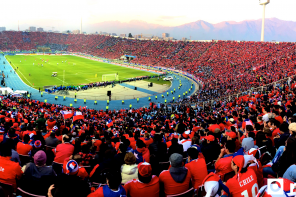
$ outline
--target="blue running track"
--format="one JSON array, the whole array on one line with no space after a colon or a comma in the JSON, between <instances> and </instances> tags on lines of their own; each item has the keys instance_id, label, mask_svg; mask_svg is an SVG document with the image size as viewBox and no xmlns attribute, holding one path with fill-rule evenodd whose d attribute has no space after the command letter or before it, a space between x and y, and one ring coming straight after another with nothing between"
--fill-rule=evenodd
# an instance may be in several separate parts
<instances>
[{"instance_id":1,"label":"blue running track","mask_svg":"<svg viewBox=\"0 0 296 197\"><path fill-rule=\"evenodd\" d=\"M48 94L44 92L43 97L41 97L39 91L29 86L24 83L25 82L30 83L26 81L23 82L18 75L14 73L13 69L4 57L4 56L0 55L0 68L1 72L4 71L5 76L9 75L6 79L6 86L11 88L15 91L16 90L28 90L31 94L31 99L39 100L43 103L46 98L48 103L59 104L69 106L71 102L75 108L87 106L89 108L98 110L102 109L105 110L107 102L105 101L97 101L97 105L94 105L94 100L87 100L85 105L83 99L77 99L77 103L74 103L74 98L68 98L68 96L64 102L60 95L57 101L54 94ZM166 92L162 93L158 93L153 91L141 88L137 88L137 90L145 93L152 94L150 102L148 99L148 97L139 98L139 102L135 99L125 100L125 103L123 105L121 100L114 100L110 101L109 106L109 110L128 109L130 104L132 104L132 108L148 107L151 102L158 103L164 103L166 98L168 104L175 96L175 100L177 100L179 95L183 96L183 92L188 91L191 86L192 82L184 77L176 75L169 75L172 76L176 76L172 82L171 87L166 91L169 92L168 97ZM134 89L134 86L123 83L122 86ZM179 80L181 80L182 86L179 91L178 87L179 85ZM193 84L193 88L188 95L190 95L196 88ZM175 88L175 91L172 95L171 93ZM162 99L162 94L165 96ZM155 97L157 94L157 100ZM2 62L5 61L5 64Z\"/></svg>"},{"instance_id":2,"label":"blue running track","mask_svg":"<svg viewBox=\"0 0 296 197\"><path fill-rule=\"evenodd\" d=\"M156 92L142 88L137 87L137 91L138 91L149 94L154 95L154 94L158 94L158 92ZM135 86L130 85L125 83L120 83L122 84L118 84L120 85L134 90Z\"/></svg>"}]
</instances>

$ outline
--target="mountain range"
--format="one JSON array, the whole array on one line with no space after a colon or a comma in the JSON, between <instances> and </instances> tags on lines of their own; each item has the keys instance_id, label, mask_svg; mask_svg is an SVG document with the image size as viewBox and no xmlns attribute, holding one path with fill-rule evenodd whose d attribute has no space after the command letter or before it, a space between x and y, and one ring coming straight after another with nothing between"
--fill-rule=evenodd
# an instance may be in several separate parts
<instances>
[{"instance_id":1,"label":"mountain range","mask_svg":"<svg viewBox=\"0 0 296 197\"><path fill-rule=\"evenodd\" d=\"M221 40L235 40L256 41L260 41L261 37L261 19L256 20L247 20L239 22L231 21L226 21L215 24L212 24L202 20L174 27L164 26L148 23L144 21L133 20L127 23L123 23L118 21L109 21L93 24L89 27L89 30L94 31L100 31L119 34L124 33L128 35L128 33L132 33L132 35L141 34L140 33L161 36L162 33L169 33L171 37L178 39L185 37L189 39L191 35L191 40L210 40L214 39ZM265 41L274 41L296 42L296 22L292 21L286 21L275 18L265 18Z\"/></svg>"}]
</instances>

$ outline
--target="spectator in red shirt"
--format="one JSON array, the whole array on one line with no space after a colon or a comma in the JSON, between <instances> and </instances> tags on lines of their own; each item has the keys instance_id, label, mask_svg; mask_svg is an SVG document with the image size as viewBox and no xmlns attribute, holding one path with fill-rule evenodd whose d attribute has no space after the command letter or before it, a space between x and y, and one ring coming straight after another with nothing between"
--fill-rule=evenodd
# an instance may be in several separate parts
<instances>
[{"instance_id":1,"label":"spectator in red shirt","mask_svg":"<svg viewBox=\"0 0 296 197\"><path fill-rule=\"evenodd\" d=\"M204 158L198 158L199 154L199 151L198 151L196 146L192 146L187 150L188 158L188 162L185 166L190 172L192 176L192 183L194 188L197 189L201 186L204 179L208 174L207 167L206 163Z\"/></svg>"},{"instance_id":2,"label":"spectator in red shirt","mask_svg":"<svg viewBox=\"0 0 296 197\"><path fill-rule=\"evenodd\" d=\"M235 145L234 141L230 140L228 140L225 145L225 148L220 150L222 151L221 152L215 164L216 174L220 176L223 181L223 179L225 174L226 174L233 171L231 167L231 163L233 156L235 152Z\"/></svg>"},{"instance_id":3,"label":"spectator in red shirt","mask_svg":"<svg viewBox=\"0 0 296 197\"><path fill-rule=\"evenodd\" d=\"M124 187L126 191L127 196L134 197L140 196L159 197L159 180L158 176L152 175L152 168L150 164L146 162L143 162L138 165L138 179L134 179L126 183Z\"/></svg>"},{"instance_id":4,"label":"spectator in red shirt","mask_svg":"<svg viewBox=\"0 0 296 197\"><path fill-rule=\"evenodd\" d=\"M147 149L152 142L153 144L153 139L151 138L150 137L149 133L145 133L144 135L144 139L143 140L146 145Z\"/></svg>"},{"instance_id":5,"label":"spectator in red shirt","mask_svg":"<svg viewBox=\"0 0 296 197\"><path fill-rule=\"evenodd\" d=\"M52 130L56 123L56 122L51 116L50 119L46 121L47 129L48 130Z\"/></svg>"},{"instance_id":6,"label":"spectator in red shirt","mask_svg":"<svg viewBox=\"0 0 296 197\"><path fill-rule=\"evenodd\" d=\"M220 127L217 123L217 120L212 120L212 124L210 124L209 128L208 128L210 132L214 133L215 131L215 129L219 129L220 132Z\"/></svg>"},{"instance_id":7,"label":"spectator in red shirt","mask_svg":"<svg viewBox=\"0 0 296 197\"><path fill-rule=\"evenodd\" d=\"M64 135L62 140L62 144L59 144L54 151L55 151L55 157L54 161L53 166L54 169L57 174L61 173L62 169L62 165L65 159L70 157L73 154L74 150L74 146L70 144L70 137L68 135Z\"/></svg>"},{"instance_id":8,"label":"spectator in red shirt","mask_svg":"<svg viewBox=\"0 0 296 197\"><path fill-rule=\"evenodd\" d=\"M239 197L243 196L240 194L244 193L244 195L253 196L257 194L255 192L259 190L257 180L256 174L253 169L250 169L246 167L244 168L245 163L244 156L240 155L235 157L234 157L231 163L231 166L236 175L232 178L230 179L226 182L226 186L229 188L230 196L235 197Z\"/></svg>"},{"instance_id":9,"label":"spectator in red shirt","mask_svg":"<svg viewBox=\"0 0 296 197\"><path fill-rule=\"evenodd\" d=\"M146 148L146 144L141 140L137 140L136 145L137 149L133 151L133 153L135 156L137 160L137 163L140 163L145 161L149 163L150 161L150 152L148 148Z\"/></svg>"},{"instance_id":10,"label":"spectator in red shirt","mask_svg":"<svg viewBox=\"0 0 296 197\"><path fill-rule=\"evenodd\" d=\"M237 139L237 135L236 132L232 131L230 132L226 132L227 140L230 140L234 142L235 144L235 152L239 150L241 148L241 144L240 143Z\"/></svg>"},{"instance_id":11,"label":"spectator in red shirt","mask_svg":"<svg viewBox=\"0 0 296 197\"><path fill-rule=\"evenodd\" d=\"M120 173L116 172L111 172L109 173L108 174L106 180L107 185L100 187L94 192L88 195L88 197L117 197L126 196L126 192L124 188L121 185L121 181L122 181Z\"/></svg>"},{"instance_id":12,"label":"spectator in red shirt","mask_svg":"<svg viewBox=\"0 0 296 197\"><path fill-rule=\"evenodd\" d=\"M192 176L190 172L187 168L183 167L182 168L183 157L181 154L175 153L170 156L171 169L162 171L160 175L159 174L160 184L160 191L165 193L165 195L172 195L181 193L187 191L190 187L191 189L192 185L191 180Z\"/></svg>"},{"instance_id":13,"label":"spectator in red shirt","mask_svg":"<svg viewBox=\"0 0 296 197\"><path fill-rule=\"evenodd\" d=\"M10 159L12 154L10 145L8 143L4 143L1 147L0 166L0 182L13 185L14 189L16 189L16 180L18 180L22 177L23 173L19 164L19 163L11 161Z\"/></svg>"},{"instance_id":14,"label":"spectator in red shirt","mask_svg":"<svg viewBox=\"0 0 296 197\"><path fill-rule=\"evenodd\" d=\"M16 152L17 150L18 154L23 155L29 155L30 151L34 150L33 149L33 147L32 146L28 144L30 140L30 138L28 134L26 134L25 136L24 134L23 141L24 142L18 142L16 149Z\"/></svg>"}]
</instances>

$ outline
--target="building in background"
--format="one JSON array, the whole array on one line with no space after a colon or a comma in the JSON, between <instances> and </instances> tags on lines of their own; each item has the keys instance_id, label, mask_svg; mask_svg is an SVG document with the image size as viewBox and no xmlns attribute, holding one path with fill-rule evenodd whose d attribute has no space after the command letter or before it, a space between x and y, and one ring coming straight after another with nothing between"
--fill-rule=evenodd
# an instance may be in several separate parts
<instances>
[{"instance_id":1,"label":"building in background","mask_svg":"<svg viewBox=\"0 0 296 197\"><path fill-rule=\"evenodd\" d=\"M151 34L141 34L141 37L146 39L150 39L154 36Z\"/></svg>"},{"instance_id":2,"label":"building in background","mask_svg":"<svg viewBox=\"0 0 296 197\"><path fill-rule=\"evenodd\" d=\"M154 36L150 39L155 40L162 40L162 37Z\"/></svg>"},{"instance_id":3,"label":"building in background","mask_svg":"<svg viewBox=\"0 0 296 197\"><path fill-rule=\"evenodd\" d=\"M187 41L187 39L188 38L184 37L183 36L182 41Z\"/></svg>"},{"instance_id":4,"label":"building in background","mask_svg":"<svg viewBox=\"0 0 296 197\"><path fill-rule=\"evenodd\" d=\"M169 33L162 33L162 38L164 39L170 36Z\"/></svg>"},{"instance_id":5,"label":"building in background","mask_svg":"<svg viewBox=\"0 0 296 197\"><path fill-rule=\"evenodd\" d=\"M164 41L176 40L172 37L166 37L162 39L166 40Z\"/></svg>"},{"instance_id":6,"label":"building in background","mask_svg":"<svg viewBox=\"0 0 296 197\"><path fill-rule=\"evenodd\" d=\"M43 32L45 30L43 28L39 27L38 29L37 27L37 32Z\"/></svg>"},{"instance_id":7,"label":"building in background","mask_svg":"<svg viewBox=\"0 0 296 197\"><path fill-rule=\"evenodd\" d=\"M118 36L122 37L126 37L126 34L121 34Z\"/></svg>"},{"instance_id":8,"label":"building in background","mask_svg":"<svg viewBox=\"0 0 296 197\"><path fill-rule=\"evenodd\" d=\"M73 30L72 33L75 34L80 34L80 30Z\"/></svg>"},{"instance_id":9,"label":"building in background","mask_svg":"<svg viewBox=\"0 0 296 197\"><path fill-rule=\"evenodd\" d=\"M6 31L6 27L0 27L0 33L2 31Z\"/></svg>"},{"instance_id":10,"label":"building in background","mask_svg":"<svg viewBox=\"0 0 296 197\"><path fill-rule=\"evenodd\" d=\"M30 28L29 26L29 31L34 32L36 31L36 27L31 26Z\"/></svg>"},{"instance_id":11,"label":"building in background","mask_svg":"<svg viewBox=\"0 0 296 197\"><path fill-rule=\"evenodd\" d=\"M142 37L142 35L134 35L134 38L137 39L143 38Z\"/></svg>"},{"instance_id":12,"label":"building in background","mask_svg":"<svg viewBox=\"0 0 296 197\"><path fill-rule=\"evenodd\" d=\"M117 36L117 34L115 33L110 34L113 36Z\"/></svg>"}]
</instances>

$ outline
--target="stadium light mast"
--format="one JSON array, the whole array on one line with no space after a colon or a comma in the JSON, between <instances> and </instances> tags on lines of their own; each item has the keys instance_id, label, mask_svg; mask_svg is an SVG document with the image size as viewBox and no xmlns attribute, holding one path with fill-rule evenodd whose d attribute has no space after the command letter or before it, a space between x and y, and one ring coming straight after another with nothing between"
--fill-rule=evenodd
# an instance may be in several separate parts
<instances>
[{"instance_id":1,"label":"stadium light mast","mask_svg":"<svg viewBox=\"0 0 296 197\"><path fill-rule=\"evenodd\" d=\"M264 39L264 33L265 19L265 9L266 5L270 3L270 0L259 0L259 4L262 5L263 5L263 12L262 23L261 36L261 40L263 43Z\"/></svg>"}]
</instances>

